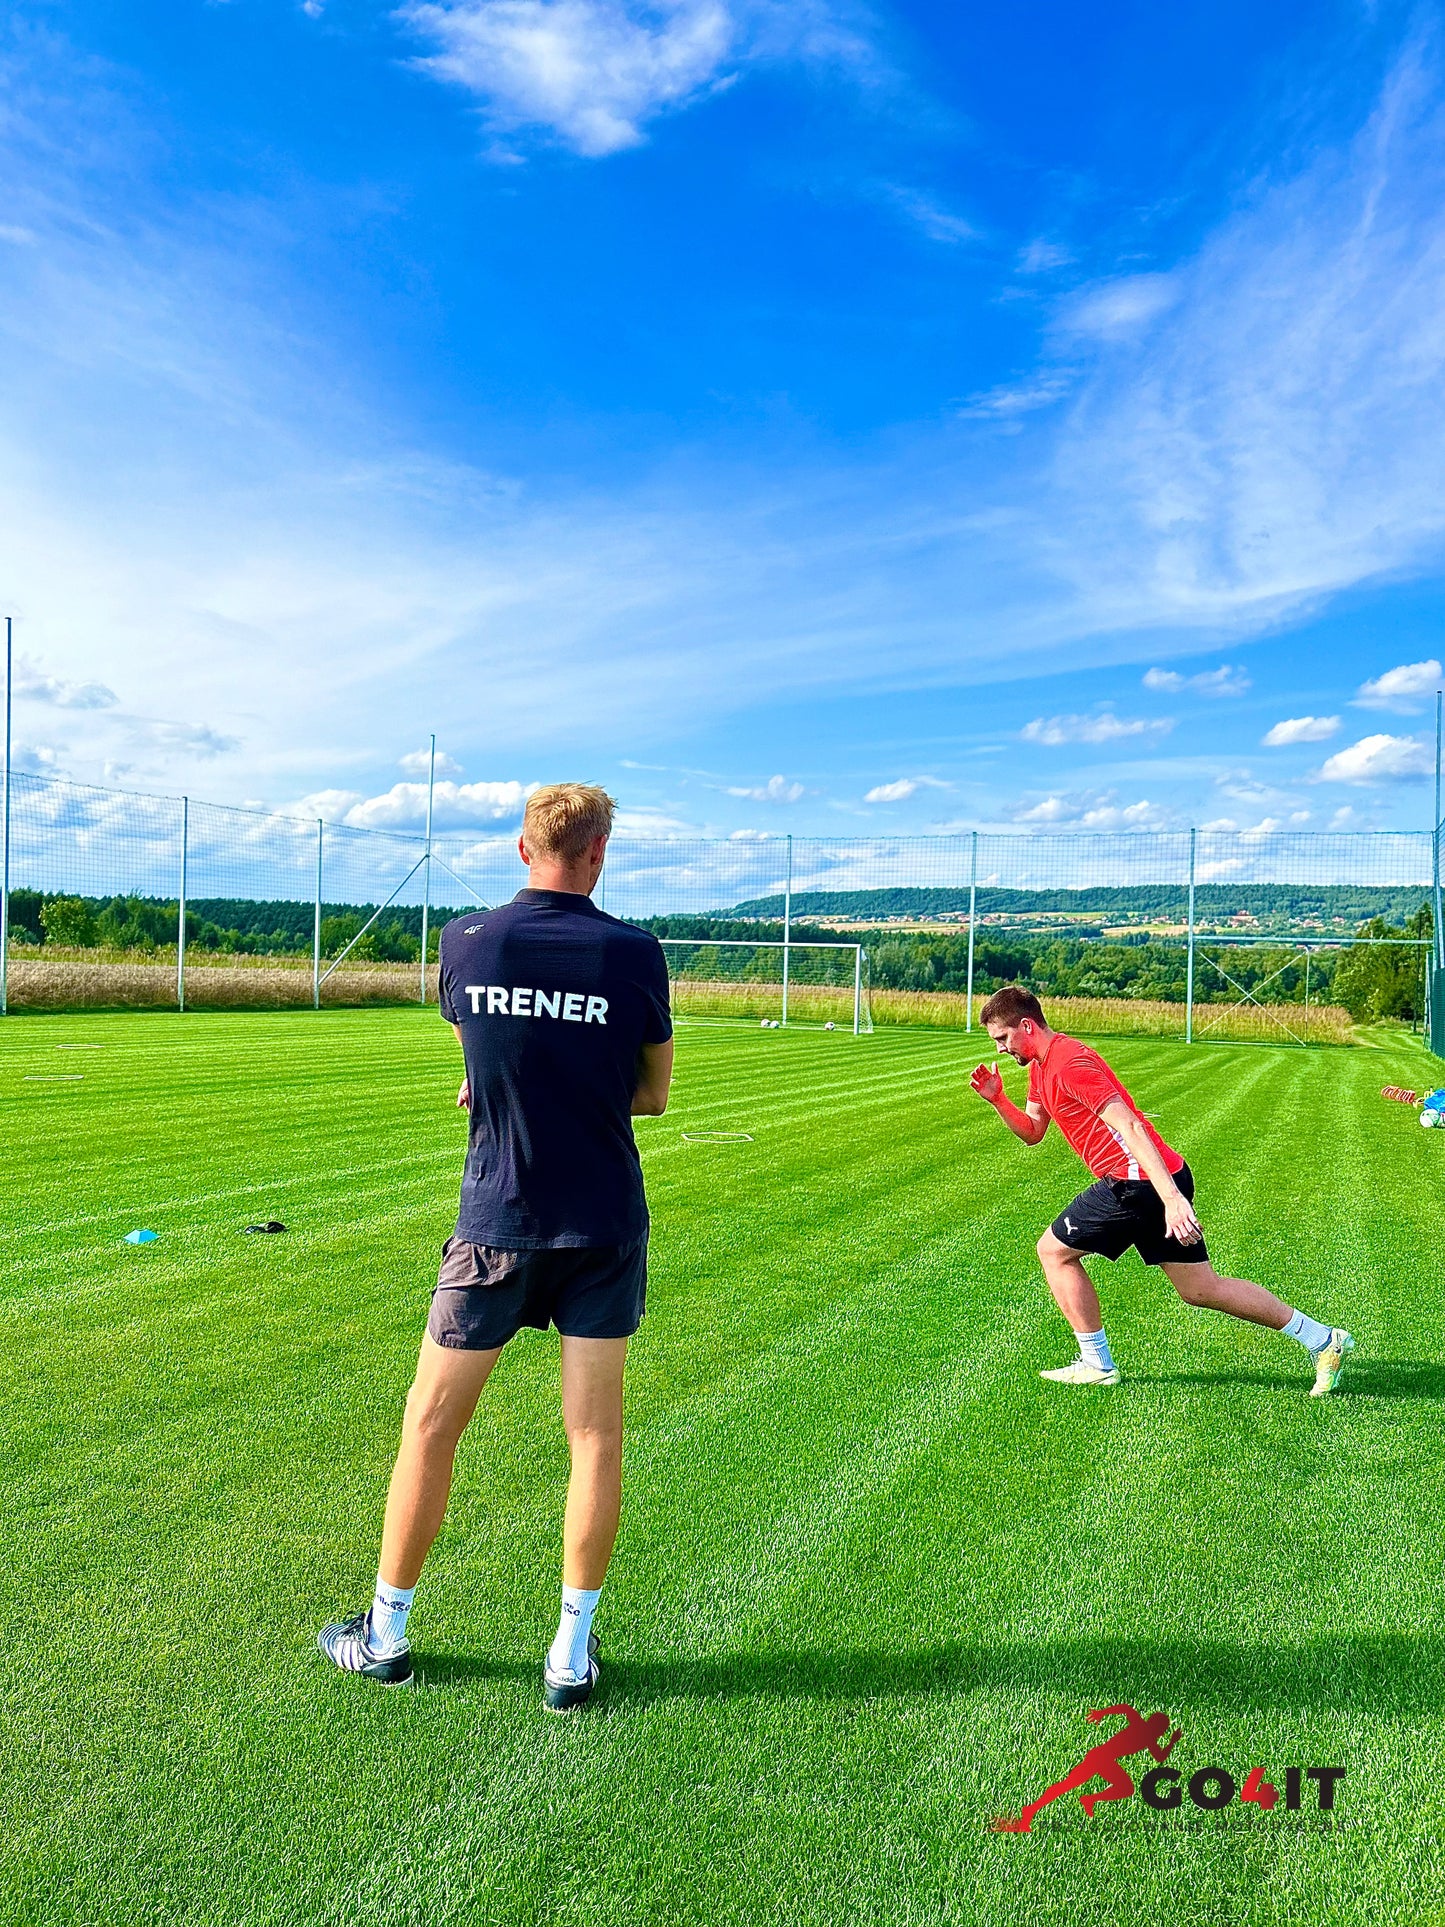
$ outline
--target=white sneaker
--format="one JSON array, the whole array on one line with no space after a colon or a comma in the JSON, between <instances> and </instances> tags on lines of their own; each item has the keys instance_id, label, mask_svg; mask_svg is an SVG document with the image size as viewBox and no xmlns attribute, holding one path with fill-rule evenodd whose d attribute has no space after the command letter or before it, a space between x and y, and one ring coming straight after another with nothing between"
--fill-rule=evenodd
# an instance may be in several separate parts
<instances>
[{"instance_id":1,"label":"white sneaker","mask_svg":"<svg viewBox=\"0 0 1445 1927\"><path fill-rule=\"evenodd\" d=\"M1041 1378L1063 1384L1079 1386L1117 1386L1121 1381L1121 1375L1117 1367L1107 1370L1086 1360L1080 1355L1068 1366L1040 1371Z\"/></svg>"}]
</instances>

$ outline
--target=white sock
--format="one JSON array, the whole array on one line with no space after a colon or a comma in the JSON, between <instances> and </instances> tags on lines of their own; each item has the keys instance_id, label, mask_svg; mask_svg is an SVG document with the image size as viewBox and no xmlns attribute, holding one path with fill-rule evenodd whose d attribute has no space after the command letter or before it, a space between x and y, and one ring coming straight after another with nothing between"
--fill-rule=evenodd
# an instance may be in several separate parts
<instances>
[{"instance_id":1,"label":"white sock","mask_svg":"<svg viewBox=\"0 0 1445 1927\"><path fill-rule=\"evenodd\" d=\"M1283 1335L1295 1339L1311 1354L1316 1354L1325 1349L1331 1338L1332 1328L1310 1317L1300 1310L1293 1310L1288 1321L1282 1328Z\"/></svg>"},{"instance_id":2,"label":"white sock","mask_svg":"<svg viewBox=\"0 0 1445 1927\"><path fill-rule=\"evenodd\" d=\"M1101 1327L1100 1331L1089 1333L1079 1331L1075 1334L1081 1356L1085 1361L1106 1371L1115 1370L1115 1364L1105 1332Z\"/></svg>"},{"instance_id":3,"label":"white sock","mask_svg":"<svg viewBox=\"0 0 1445 1927\"><path fill-rule=\"evenodd\" d=\"M548 1664L554 1672L566 1672L578 1679L585 1678L588 1671L588 1640L601 1590L582 1590L563 1585L559 1628L548 1654Z\"/></svg>"},{"instance_id":4,"label":"white sock","mask_svg":"<svg viewBox=\"0 0 1445 1927\"><path fill-rule=\"evenodd\" d=\"M374 1601L370 1614L368 1642L375 1653L382 1656L390 1655L404 1645L407 1620L413 1601L416 1588L405 1589L389 1585L378 1576Z\"/></svg>"}]
</instances>

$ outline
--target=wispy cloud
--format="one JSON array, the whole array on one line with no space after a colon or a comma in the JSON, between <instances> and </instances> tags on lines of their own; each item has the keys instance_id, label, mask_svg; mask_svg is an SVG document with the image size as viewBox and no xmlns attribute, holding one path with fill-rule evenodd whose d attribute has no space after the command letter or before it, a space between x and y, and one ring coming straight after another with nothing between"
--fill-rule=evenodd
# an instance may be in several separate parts
<instances>
[{"instance_id":1,"label":"wispy cloud","mask_svg":"<svg viewBox=\"0 0 1445 1927\"><path fill-rule=\"evenodd\" d=\"M930 239L948 245L955 245L980 239L980 230L968 219L947 207L935 196L904 185L891 184L886 191L886 197L901 213Z\"/></svg>"},{"instance_id":2,"label":"wispy cloud","mask_svg":"<svg viewBox=\"0 0 1445 1927\"><path fill-rule=\"evenodd\" d=\"M759 786L728 786L726 793L732 796L775 805L789 805L800 801L806 793L804 785L778 773Z\"/></svg>"},{"instance_id":3,"label":"wispy cloud","mask_svg":"<svg viewBox=\"0 0 1445 1927\"><path fill-rule=\"evenodd\" d=\"M1021 250L1017 264L1018 272L1027 275L1034 275L1052 272L1072 264L1075 257L1068 247L1043 237L1037 237Z\"/></svg>"},{"instance_id":4,"label":"wispy cloud","mask_svg":"<svg viewBox=\"0 0 1445 1927\"><path fill-rule=\"evenodd\" d=\"M1173 719L1150 720L1124 717L1106 712L1083 715L1077 714L1035 718L1025 725L1020 733L1023 740L1045 746L1059 746L1078 743L1100 744L1132 738L1158 737L1168 733L1174 726Z\"/></svg>"},{"instance_id":5,"label":"wispy cloud","mask_svg":"<svg viewBox=\"0 0 1445 1927\"><path fill-rule=\"evenodd\" d=\"M1440 660L1429 659L1418 663L1398 666L1361 685L1354 699L1355 706L1409 713L1418 711L1422 700L1435 693L1445 679Z\"/></svg>"},{"instance_id":6,"label":"wispy cloud","mask_svg":"<svg viewBox=\"0 0 1445 1927\"><path fill-rule=\"evenodd\" d=\"M33 701L65 708L88 710L113 707L118 701L116 694L105 685L95 681L76 682L43 673L39 667L22 656L14 667L13 692L16 699Z\"/></svg>"},{"instance_id":7,"label":"wispy cloud","mask_svg":"<svg viewBox=\"0 0 1445 1927\"><path fill-rule=\"evenodd\" d=\"M1125 340L1136 335L1181 300L1181 285L1170 275L1153 273L1121 277L1088 287L1070 297L1060 312L1060 324L1067 333L1094 337L1109 342Z\"/></svg>"},{"instance_id":8,"label":"wispy cloud","mask_svg":"<svg viewBox=\"0 0 1445 1927\"><path fill-rule=\"evenodd\" d=\"M1325 741L1337 733L1340 726L1340 717L1318 717L1310 715L1304 717L1285 719L1272 726L1262 739L1262 746L1280 747Z\"/></svg>"},{"instance_id":9,"label":"wispy cloud","mask_svg":"<svg viewBox=\"0 0 1445 1927\"><path fill-rule=\"evenodd\" d=\"M1316 780L1323 783L1338 783L1362 786L1393 783L1423 778L1433 769L1433 752L1422 739L1380 733L1368 736L1329 758L1317 773Z\"/></svg>"},{"instance_id":10,"label":"wispy cloud","mask_svg":"<svg viewBox=\"0 0 1445 1927\"><path fill-rule=\"evenodd\" d=\"M864 802L870 804L888 804L907 800L924 788L948 789L950 785L939 779L929 776L902 778L875 786L865 793Z\"/></svg>"},{"instance_id":11,"label":"wispy cloud","mask_svg":"<svg viewBox=\"0 0 1445 1927\"><path fill-rule=\"evenodd\" d=\"M1048 407L1061 400L1074 384L1074 378L1068 370L1050 370L1017 383L1004 384L970 397L958 405L955 412L960 419L992 420L1014 425L1018 418Z\"/></svg>"},{"instance_id":12,"label":"wispy cloud","mask_svg":"<svg viewBox=\"0 0 1445 1927\"><path fill-rule=\"evenodd\" d=\"M499 131L544 130L579 154L596 159L642 143L647 123L731 85L743 68L760 61L788 57L855 64L869 58L868 43L856 26L819 0L410 0L396 16L436 50L414 61L419 70L464 88L483 101L488 122ZM963 238L946 230L952 218L940 209L931 215L939 239ZM920 196L915 216L926 227L927 207Z\"/></svg>"},{"instance_id":13,"label":"wispy cloud","mask_svg":"<svg viewBox=\"0 0 1445 1927\"><path fill-rule=\"evenodd\" d=\"M1142 679L1143 687L1155 692L1178 693L1187 690L1207 698L1222 699L1244 695L1252 686L1252 680L1243 668L1231 665L1224 665L1214 670L1190 675L1155 667L1146 671Z\"/></svg>"}]
</instances>

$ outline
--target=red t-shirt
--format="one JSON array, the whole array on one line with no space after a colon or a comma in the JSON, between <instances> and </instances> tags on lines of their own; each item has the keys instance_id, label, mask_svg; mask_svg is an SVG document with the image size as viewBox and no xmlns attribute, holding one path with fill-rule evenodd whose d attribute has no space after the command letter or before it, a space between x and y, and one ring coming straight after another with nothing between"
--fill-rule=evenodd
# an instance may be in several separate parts
<instances>
[{"instance_id":1,"label":"red t-shirt","mask_svg":"<svg viewBox=\"0 0 1445 1927\"><path fill-rule=\"evenodd\" d=\"M1119 1079L1097 1052L1075 1039L1056 1032L1043 1058L1029 1065L1028 1098L1053 1119L1070 1145L1098 1178L1141 1180L1145 1176L1122 1138L1098 1114L1111 1099L1119 1098L1140 1118L1173 1176L1185 1162L1142 1115Z\"/></svg>"}]
</instances>

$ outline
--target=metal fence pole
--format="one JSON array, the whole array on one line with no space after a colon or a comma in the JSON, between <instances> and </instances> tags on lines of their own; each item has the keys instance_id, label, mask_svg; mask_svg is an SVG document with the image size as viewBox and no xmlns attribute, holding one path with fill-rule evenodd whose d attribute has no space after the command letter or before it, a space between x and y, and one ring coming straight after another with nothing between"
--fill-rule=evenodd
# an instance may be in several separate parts
<instances>
[{"instance_id":1,"label":"metal fence pole","mask_svg":"<svg viewBox=\"0 0 1445 1927\"><path fill-rule=\"evenodd\" d=\"M1307 943L1304 947L1305 957L1304 1041L1306 1049L1309 1043L1310 981L1311 959L1311 951Z\"/></svg>"},{"instance_id":2,"label":"metal fence pole","mask_svg":"<svg viewBox=\"0 0 1445 1927\"><path fill-rule=\"evenodd\" d=\"M313 939L313 1008L319 1010L320 1004L320 976L324 822L317 819L317 849Z\"/></svg>"},{"instance_id":3,"label":"metal fence pole","mask_svg":"<svg viewBox=\"0 0 1445 1927\"><path fill-rule=\"evenodd\" d=\"M178 913L177 974L177 1007L182 1013L185 1009L185 968L187 892L188 836L188 797L182 797L182 808Z\"/></svg>"},{"instance_id":4,"label":"metal fence pole","mask_svg":"<svg viewBox=\"0 0 1445 1927\"><path fill-rule=\"evenodd\" d=\"M861 1022L861 972L863 948L860 944L855 949L854 1013L853 1024L853 1033L855 1037L860 1034Z\"/></svg>"},{"instance_id":5,"label":"metal fence pole","mask_svg":"<svg viewBox=\"0 0 1445 1927\"><path fill-rule=\"evenodd\" d=\"M6 616L4 753L3 770L3 801L0 805L3 822L0 826L0 909L0 1015L8 1014L8 951L10 898L12 717L12 617Z\"/></svg>"},{"instance_id":6,"label":"metal fence pole","mask_svg":"<svg viewBox=\"0 0 1445 1927\"><path fill-rule=\"evenodd\" d=\"M1434 823L1432 833L1432 853L1434 962L1437 969L1445 964L1445 932L1442 928L1441 903L1442 894L1440 852L1442 793L1442 702L1445 698L1441 691L1437 691L1436 741L1434 805Z\"/></svg>"},{"instance_id":7,"label":"metal fence pole","mask_svg":"<svg viewBox=\"0 0 1445 1927\"><path fill-rule=\"evenodd\" d=\"M434 732L430 739L430 755L426 823L426 858L421 926L421 958L420 1001L423 1006L426 1002L426 983L429 924L430 890L432 870L431 862L436 739Z\"/></svg>"},{"instance_id":8,"label":"metal fence pole","mask_svg":"<svg viewBox=\"0 0 1445 1927\"><path fill-rule=\"evenodd\" d=\"M966 1032L973 1029L974 976L978 853L978 831L973 831L972 840L966 997Z\"/></svg>"},{"instance_id":9,"label":"metal fence pole","mask_svg":"<svg viewBox=\"0 0 1445 1927\"><path fill-rule=\"evenodd\" d=\"M1191 827L1189 852L1188 919L1186 994L1186 1043L1192 1043L1193 1036L1195 962L1195 927L1197 830Z\"/></svg>"},{"instance_id":10,"label":"metal fence pole","mask_svg":"<svg viewBox=\"0 0 1445 1927\"><path fill-rule=\"evenodd\" d=\"M786 871L784 900L784 925L782 963L782 1003L781 1022L785 1028L788 1020L790 965L791 898L793 869L793 838L790 833L786 839Z\"/></svg>"}]
</instances>

